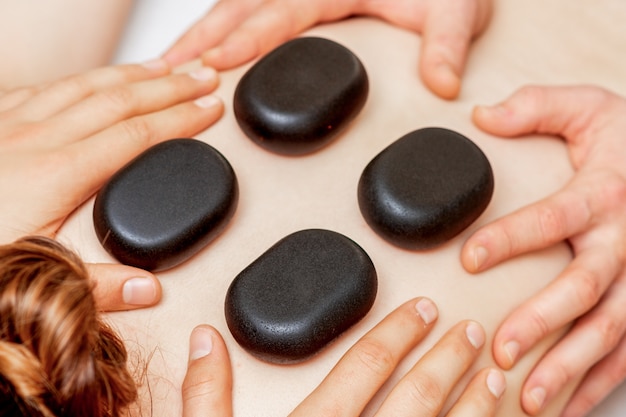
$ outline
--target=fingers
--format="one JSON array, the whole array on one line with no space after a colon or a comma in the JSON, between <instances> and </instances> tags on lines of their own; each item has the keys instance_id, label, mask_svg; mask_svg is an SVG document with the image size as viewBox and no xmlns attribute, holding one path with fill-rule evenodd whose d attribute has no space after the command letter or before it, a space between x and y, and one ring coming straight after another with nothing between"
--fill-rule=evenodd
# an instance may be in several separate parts
<instances>
[{"instance_id":1,"label":"fingers","mask_svg":"<svg viewBox=\"0 0 626 417\"><path fill-rule=\"evenodd\" d=\"M94 295L98 309L102 311L109 311L132 310L152 306L159 302L161 298L161 285L157 278L149 272L128 266L116 264L87 264L90 277L95 281Z\"/></svg>"},{"instance_id":2,"label":"fingers","mask_svg":"<svg viewBox=\"0 0 626 417\"><path fill-rule=\"evenodd\" d=\"M436 307L429 299L421 298L406 303L391 313L354 345L343 357L324 380L290 415L290 417L316 415L352 416L361 414L362 410L396 368L402 358L406 356L430 331L438 315Z\"/></svg>"},{"instance_id":3,"label":"fingers","mask_svg":"<svg viewBox=\"0 0 626 417\"><path fill-rule=\"evenodd\" d=\"M600 304L592 311L579 320L563 339L542 359L525 382L522 393L522 405L525 411L531 415L537 415L565 385L584 374L591 367L616 348L622 341L626 328L626 323L623 319L623 306L626 299L626 285L622 280L613 284L610 290ZM614 375L618 369L618 377L623 378L624 367L618 367L607 375ZM620 380L611 382L617 384Z\"/></svg>"},{"instance_id":4,"label":"fingers","mask_svg":"<svg viewBox=\"0 0 626 417\"><path fill-rule=\"evenodd\" d=\"M18 106L14 107L10 117L19 119L23 121L38 121L46 119L101 90L117 86L161 77L169 73L170 69L167 63L161 59L140 65L124 65L94 69L85 73L67 77L40 88L38 92Z\"/></svg>"},{"instance_id":5,"label":"fingers","mask_svg":"<svg viewBox=\"0 0 626 417\"><path fill-rule=\"evenodd\" d=\"M370 2L324 0L314 2L304 2L297 0L248 0L244 1L222 0L202 19L197 23L166 52L164 58L174 66L202 54L203 62L220 70L233 68L265 53L299 33L317 23L341 19L357 14L377 16L403 27L409 27L423 34L422 53L420 72L427 86L441 97L449 99L456 97L460 89L460 80L465 64L470 43L486 26L491 14L492 5L490 0L445 0L430 2L425 18L425 6L419 2L378 1Z\"/></svg>"},{"instance_id":6,"label":"fingers","mask_svg":"<svg viewBox=\"0 0 626 417\"><path fill-rule=\"evenodd\" d=\"M315 16L308 13L316 5L311 6L311 2L296 2L289 0L283 0L279 2L264 2L255 11L224 39L222 43L214 48L208 50L202 54L202 60L205 65L213 66L219 70L233 68L261 55L277 46L314 23Z\"/></svg>"},{"instance_id":7,"label":"fingers","mask_svg":"<svg viewBox=\"0 0 626 417\"><path fill-rule=\"evenodd\" d=\"M169 63L178 64L201 54L204 64L223 70L238 66L267 52L318 22L340 19L349 16L355 6L353 2L340 2L329 0L313 2L304 2L297 0L248 0L244 1L222 0L201 20L176 43L164 56Z\"/></svg>"},{"instance_id":8,"label":"fingers","mask_svg":"<svg viewBox=\"0 0 626 417\"><path fill-rule=\"evenodd\" d=\"M593 308L619 271L619 264L613 251L605 246L580 253L568 267L552 282L543 290L524 303L507 318L496 332L493 343L494 358L500 367L509 369L530 349L540 340Z\"/></svg>"},{"instance_id":9,"label":"fingers","mask_svg":"<svg viewBox=\"0 0 626 417\"><path fill-rule=\"evenodd\" d=\"M466 270L473 273L482 271L515 256L551 246L556 243L567 240L581 240L587 236L605 234L602 238L595 241L621 241L621 235L615 232L624 224L622 208L626 199L624 180L620 175L605 167L595 168L588 165L583 169L579 170L572 180L563 189L549 197L520 209L493 222L482 227L472 234L464 244L461 251L461 261Z\"/></svg>"},{"instance_id":10,"label":"fingers","mask_svg":"<svg viewBox=\"0 0 626 417\"><path fill-rule=\"evenodd\" d=\"M83 200L92 195L113 174L133 158L146 149L155 144L172 138L191 137L204 130L214 123L223 114L223 103L215 96L206 96L190 102L180 104L164 110L132 118L119 123L85 140L75 143L64 150L64 156L67 160L72 162L74 172L80 172L81 176L73 179L76 188L84 191L82 196Z\"/></svg>"},{"instance_id":11,"label":"fingers","mask_svg":"<svg viewBox=\"0 0 626 417\"><path fill-rule=\"evenodd\" d=\"M353 4L349 2L339 2L332 0L324 0L313 2L304 2L297 0L272 0L264 2L244 21L218 46L207 51L202 55L203 63L218 69L227 69L235 67L268 52L277 46L317 23L346 17L351 13Z\"/></svg>"},{"instance_id":12,"label":"fingers","mask_svg":"<svg viewBox=\"0 0 626 417\"><path fill-rule=\"evenodd\" d=\"M458 324L446 333L441 339L400 381L386 399L377 414L378 417L388 416L401 417L434 417L438 415L450 394L452 390L477 357L485 341L485 335L483 330L476 322L465 321Z\"/></svg>"},{"instance_id":13,"label":"fingers","mask_svg":"<svg viewBox=\"0 0 626 417\"><path fill-rule=\"evenodd\" d=\"M203 325L195 328L190 337L190 353L188 369L182 385L183 417L232 417L232 378L230 361L224 341L218 332L210 326Z\"/></svg>"},{"instance_id":14,"label":"fingers","mask_svg":"<svg viewBox=\"0 0 626 417\"><path fill-rule=\"evenodd\" d=\"M500 136L511 137L534 132L560 135L566 138L574 138L585 127L590 125L590 120L597 112L597 108L607 101L612 99L612 95L605 90L594 87L549 87L527 86L521 88L503 102L493 107L477 107L473 113L473 120L478 127L490 133Z\"/></svg>"},{"instance_id":15,"label":"fingers","mask_svg":"<svg viewBox=\"0 0 626 417\"><path fill-rule=\"evenodd\" d=\"M593 210L594 205L589 202L593 200L593 193L599 189L592 184L588 185L582 183L587 181L574 180L561 191L545 199L525 207L490 223L473 233L463 245L461 253L461 261L466 270L473 273L479 272L489 268L503 261L522 254L551 246L558 242L563 241L589 228L596 214Z\"/></svg>"},{"instance_id":16,"label":"fingers","mask_svg":"<svg viewBox=\"0 0 626 417\"><path fill-rule=\"evenodd\" d=\"M207 67L198 69L186 74L177 74L155 80L124 84L102 90L59 114L44 124L49 132L58 132L57 137L52 134L47 135L46 140L57 145L72 142L79 138L85 138L101 130L133 117L158 111L182 102L194 99L211 92L217 87L218 81L216 70ZM72 135L68 136L63 126L72 126Z\"/></svg>"},{"instance_id":17,"label":"fingers","mask_svg":"<svg viewBox=\"0 0 626 417\"><path fill-rule=\"evenodd\" d=\"M0 113L6 112L16 107L25 102L34 96L40 91L40 87L23 87L0 94ZM0 114L0 121L4 116Z\"/></svg>"},{"instance_id":18,"label":"fingers","mask_svg":"<svg viewBox=\"0 0 626 417\"><path fill-rule=\"evenodd\" d=\"M486 2L459 0L431 1L422 33L422 42L420 64L420 74L426 85L437 95L446 99L452 99L458 96L461 84L461 77L464 70L470 44L473 38L485 26L490 14L490 2Z\"/></svg>"},{"instance_id":19,"label":"fingers","mask_svg":"<svg viewBox=\"0 0 626 417\"><path fill-rule=\"evenodd\" d=\"M626 379L626 339L623 338L615 349L594 366L586 375L570 399L560 417L582 417L586 415L597 405L602 401L618 386Z\"/></svg>"},{"instance_id":20,"label":"fingers","mask_svg":"<svg viewBox=\"0 0 626 417\"><path fill-rule=\"evenodd\" d=\"M221 0L202 18L196 23L164 54L163 58L173 66L179 65L190 60L198 57L205 51L215 46L222 41L229 33L233 31L259 7L265 0Z\"/></svg>"},{"instance_id":21,"label":"fingers","mask_svg":"<svg viewBox=\"0 0 626 417\"><path fill-rule=\"evenodd\" d=\"M474 376L460 398L455 404L446 417L485 417L494 416L501 398L506 388L506 381L502 372L496 369L491 369L487 368L482 370Z\"/></svg>"}]
</instances>

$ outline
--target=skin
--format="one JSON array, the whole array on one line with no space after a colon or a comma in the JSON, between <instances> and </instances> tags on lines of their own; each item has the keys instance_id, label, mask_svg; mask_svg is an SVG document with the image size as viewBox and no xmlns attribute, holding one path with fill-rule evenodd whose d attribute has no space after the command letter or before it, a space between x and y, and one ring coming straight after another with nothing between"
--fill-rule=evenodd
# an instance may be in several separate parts
<instances>
[{"instance_id":1,"label":"skin","mask_svg":"<svg viewBox=\"0 0 626 417\"><path fill-rule=\"evenodd\" d=\"M575 259L553 283L517 308L500 326L493 343L493 352L496 362L505 369L510 369L539 341L571 321L579 319L571 332L541 361L525 383L521 399L524 411L535 415L568 383L592 369L564 412L564 417L581 417L623 380L626 372L616 365L626 354L621 347L626 324L619 320L619 305L626 292L622 284L624 272L624 231L626 220L620 209L624 202L624 153L619 134L619 122L608 122L604 113L617 114L624 109L620 99L605 91L593 88L559 89L524 88L497 109L478 108L472 116L476 125L487 132L502 136L515 136L531 133L548 133L563 137L567 142L576 175L566 187L554 195L481 228L463 246L461 257L465 270L475 273L488 269L512 257L566 240L573 248ZM175 64L200 55L203 61L224 69L236 66L260 55L312 25L344 18L354 14L374 16L422 34L420 73L425 84L440 97L455 98L459 93L462 70L471 40L484 29L491 11L491 4L465 2L461 5L450 2L361 2L319 2L303 12L302 5L288 2L222 0L163 56ZM464 10L459 16L442 10ZM597 344L580 343L585 340L598 340Z\"/></svg>"},{"instance_id":2,"label":"skin","mask_svg":"<svg viewBox=\"0 0 626 417\"><path fill-rule=\"evenodd\" d=\"M290 413L290 417L320 416L357 417L405 356L422 341L434 326L438 314L436 306L427 298L418 298L405 303L391 313L352 346L314 391ZM427 354L420 359L396 385L376 413L377 417L394 416L434 417L438 415L455 385L477 357L485 340L484 331L475 321L462 321L450 329ZM202 325L193 330L190 340L190 359L182 390L183 404L183 417L199 417L209 415L220 417L232 417L232 376L228 353L223 339L213 327ZM486 368L476 373L457 402L445 416L452 417L484 417L493 416L505 387L504 375L498 369Z\"/></svg>"},{"instance_id":3,"label":"skin","mask_svg":"<svg viewBox=\"0 0 626 417\"><path fill-rule=\"evenodd\" d=\"M0 43L0 60L4 63L0 68L0 91L7 91L18 87L29 86L46 82L108 64L113 56L133 4L133 0L118 0L111 2L85 2L81 0L53 0L42 2L35 0L14 1L10 0L0 0L0 25L3 29L3 35L7 41Z\"/></svg>"},{"instance_id":4,"label":"skin","mask_svg":"<svg viewBox=\"0 0 626 417\"><path fill-rule=\"evenodd\" d=\"M584 256L576 252L577 258L581 260L564 272L560 277L577 275L582 278L560 279L542 293L543 297L537 296L516 311L502 326L494 342L494 355L504 367L511 367L518 360L512 360L503 348L506 342L512 339L524 341L517 358L521 358L528 348L552 329L559 327L558 323L567 322L566 318L558 316L563 314L564 309L555 308L554 299L563 305L568 301L565 297L556 295L559 286L572 293L579 295L580 300L571 314L572 318L581 317L575 329L586 328L588 333L599 332L605 336L592 340L602 340L597 346L588 346L589 351L584 354L585 361L581 361L578 353L575 360L570 359L575 355L568 350L569 355L561 356L554 354L548 355L527 382L522 400L525 409L530 413L535 413L541 408L537 401L541 394L531 395L532 390L538 386L547 386L554 387L552 379L558 378L561 385L574 376L583 373L581 369L587 369L590 363L598 363L592 370L585 381L602 381L594 384L585 382L581 386L564 415L569 416L578 416L583 414L601 399L614 386L623 379L624 372L614 364L623 362L624 352L621 335L623 334L621 324L612 322L610 318L600 318L600 312L612 312L620 296L619 282L621 278L621 266L593 259L591 251L584 251ZM515 241L517 245L510 245L511 250L505 255L498 255L498 249L508 247L494 244L492 249L490 242L491 237L486 237L484 242L480 242L473 247L485 247L489 253L484 264L478 261L477 251L472 248L472 237L466 246L463 257L466 269L475 272L488 268L508 257L514 256L519 253L532 250L541 245L548 245L551 240L550 235L541 227L532 227L533 221L537 226L544 223L542 215L530 214L531 221L522 221L523 227L511 226L511 232L500 242ZM596 212L593 221L576 219L571 221L577 225L567 224L563 226L557 226L569 230L560 232L572 245L574 241L587 242L593 242L589 235L599 236L605 233L614 243L618 240L608 231L609 227L602 228L598 225L604 222L608 225L611 221L615 224L621 224L616 217L604 216ZM619 193L620 179L613 178L609 184L615 184L615 192L607 192L613 196L606 201L620 201ZM533 128L540 132L545 132L559 134L566 134L563 132L544 130L546 123L539 123ZM477 110L474 117L478 125L486 130L490 131L489 127L483 127L480 123L490 124L479 120L485 116L478 115L485 109ZM550 364L552 371L546 373L544 377L538 377L533 383L533 376L539 374L542 367L548 368ZM581 224L592 224L594 232L583 233L579 228ZM558 346L563 346L574 345L571 334ZM504 136L522 134L509 132L504 128L501 134L494 129L492 133L504 135ZM586 190L588 194L601 193L601 191L588 186ZM551 397L555 389L545 393L547 403ZM120 305L120 295L109 303ZM620 153L603 150L612 157L616 157ZM514 237L527 235L529 231L534 231L535 237ZM593 147L593 152L588 153L596 156L602 152ZM13 94L9 95L5 93L4 98L11 97L9 103L16 98ZM606 254L599 250L596 256L601 259ZM524 323L523 327L513 326L510 322ZM520 333L514 331L506 332L506 328L518 328ZM608 106L602 105L600 110L610 109L616 106ZM598 163L595 168L604 169L606 165ZM597 280L583 278L586 276L598 276ZM598 362L603 356L602 351L609 352L602 361ZM579 211L580 217L585 217L584 208ZM562 104L570 107L576 100ZM601 131L607 131L598 127L602 122L597 122L595 126ZM587 248L584 243L579 243L578 248ZM571 272L577 267L584 272ZM423 51L422 56L423 62L427 53ZM579 235L587 235L586 239L579 238ZM126 305L121 308L133 308L133 306ZM569 368L572 364L576 365L577 369ZM424 44L428 40L424 32ZM583 338L580 334L586 334L579 331L578 338ZM611 246L606 253L616 248ZM94 272L94 276L105 272ZM535 322L527 318L538 318ZM578 184L582 190L583 181ZM524 332L529 334L530 338L525 337ZM569 360L559 359L566 356ZM518 232L513 232L514 228L518 228ZM545 229L550 232L550 225ZM617 257L621 263L622 256ZM102 284L97 288L104 289ZM528 329L527 323L532 323ZM597 101L592 100L595 106ZM113 275L119 276L116 271ZM531 243L534 238L536 243ZM586 113L580 110L580 114ZM611 162L610 158L605 162ZM618 277L613 279L609 276ZM590 172L586 170L585 175ZM424 78L428 86L428 81Z\"/></svg>"},{"instance_id":5,"label":"skin","mask_svg":"<svg viewBox=\"0 0 626 417\"><path fill-rule=\"evenodd\" d=\"M297 0L221 0L165 53L164 58L174 66L200 56L205 64L221 70L233 68L254 59L316 24L344 19L354 15L372 16L422 35L419 71L425 85L437 95L446 99L457 98L461 88L461 80L471 43L486 27L491 16L492 4L490 0L327 0L304 2Z\"/></svg>"},{"instance_id":6,"label":"skin","mask_svg":"<svg viewBox=\"0 0 626 417\"><path fill-rule=\"evenodd\" d=\"M217 87L216 72L209 68L196 69L190 73L171 75L164 60L145 64L104 68L41 86L14 90L0 95L0 190L11 197L1 202L0 242L8 243L23 235L38 234L53 237L69 215L91 197L112 174L149 146L176 136L189 136L207 128L222 114L221 101L209 94ZM291 415L296 416L319 415L319 409L328 410L337 416L357 416L404 358L433 328L438 315L437 307L429 299L415 299L394 311L350 349L320 385ZM465 321L453 327L406 375L391 393L377 415L407 416L406 410L416 410L412 415L433 417L439 413L455 386L478 357L485 342L485 332L477 322ZM189 365L182 386L183 416L232 416L232 378L229 356L223 339L213 327L202 325L195 328L190 337ZM460 417L492 417L505 388L504 374L494 369L484 369L477 373L448 415ZM120 288L128 278L143 275L142 279L154 281L156 302L160 296L160 286L152 274L125 265L90 265L95 284L95 295L102 310L137 308L120 299ZM347 394L356 400L348 403L342 401Z\"/></svg>"},{"instance_id":7,"label":"skin","mask_svg":"<svg viewBox=\"0 0 626 417\"><path fill-rule=\"evenodd\" d=\"M493 342L493 352L496 362L505 369L510 369L540 340L572 320L577 320L568 334L542 358L524 384L521 401L526 412L533 415L538 413L568 381L587 373L561 417L581 417L589 411L626 377L626 371L623 365L626 354L626 322L623 318L623 306L626 301L626 182L626 148L624 142L626 99L601 88L585 86L569 87L543 87L529 86L521 89L496 106L475 108L472 119L481 129L498 136L515 137L533 133L543 133L561 137L567 145L575 174L562 189L545 198L481 227L466 241L462 250L462 263L471 273L484 271L510 258L568 240L575 258L548 286L513 311L498 329Z\"/></svg>"},{"instance_id":8,"label":"skin","mask_svg":"<svg viewBox=\"0 0 626 417\"><path fill-rule=\"evenodd\" d=\"M263 151L248 139L238 127L230 107L221 121L197 137L220 150L236 170L242 194L235 216L223 234L186 263L160 274L165 296L158 308L111 315L117 327L143 357L150 357L150 388L155 414L167 416L180 414L180 390L188 351L183 344L196 323L209 323L223 334L231 355L235 385L233 410L236 415L286 416L321 382L341 356L358 338L408 297L425 295L441 303L442 319L426 341L412 351L368 406L363 415L372 416L393 386L448 328L468 317L481 323L489 336L489 346L500 322L518 305L538 292L572 260L565 243L509 262L475 277L462 268L458 258L463 241L480 226L559 189L571 174L564 147L552 140L539 141L537 147L508 144L474 127L469 116L472 103L466 96L456 103L446 103L426 90L413 69L417 57L405 51L417 50L420 42L416 35L379 20L355 18L313 29L310 34L336 39L357 54L369 71L371 99L360 116L338 140L319 152L300 158L288 158ZM313 227L334 229L357 241L373 258L380 276L380 289L374 309L360 322L309 361L288 367L268 365L251 356L232 339L224 319L224 296L232 279L271 245L291 231ZM474 225L449 243L426 253L399 250L372 231L359 213L355 192L361 170L378 152L408 131L427 125L447 126L470 136L491 160L499 184L487 211ZM497 413L503 416L525 416L520 404L521 385L536 362L566 329L562 329L544 340L507 374L508 387ZM87 260L110 259L91 233L91 213L88 205L62 233L81 248ZM231 97L246 67L221 73L220 97ZM545 411L544 416L559 415L575 384L571 383ZM488 348L464 381L481 368L495 365ZM493 60L488 50L476 50L477 66ZM544 174L527 168L538 162L537 153ZM495 95L499 83L486 83ZM474 79L471 88L484 83ZM457 398L456 394L449 399L448 406Z\"/></svg>"},{"instance_id":9,"label":"skin","mask_svg":"<svg viewBox=\"0 0 626 417\"><path fill-rule=\"evenodd\" d=\"M22 236L35 234L54 237L68 216L97 191L110 176L142 151L159 142L174 137L191 136L205 129L221 116L223 109L221 102L209 94L217 87L217 76L213 69L207 68L184 74L171 75L166 61L159 60L145 64L103 68L34 87L16 89L0 95L0 191L7 197L0 202L0 243L9 243ZM154 275L136 268L114 264L90 264L89 268L96 285L97 302L102 310L124 310L154 305L161 298L161 286Z\"/></svg>"}]
</instances>

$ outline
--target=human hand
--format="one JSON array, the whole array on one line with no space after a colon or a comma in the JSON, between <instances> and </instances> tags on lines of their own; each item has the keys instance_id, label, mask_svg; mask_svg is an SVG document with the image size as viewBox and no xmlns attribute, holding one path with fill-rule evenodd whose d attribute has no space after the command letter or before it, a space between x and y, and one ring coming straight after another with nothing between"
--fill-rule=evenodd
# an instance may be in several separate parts
<instances>
[{"instance_id":1,"label":"human hand","mask_svg":"<svg viewBox=\"0 0 626 417\"><path fill-rule=\"evenodd\" d=\"M9 243L24 235L39 235L53 237L70 214L97 191L110 176L138 154L152 145L164 140L196 134L212 124L222 114L222 105L216 98L207 95L217 87L217 76L213 69L206 68L187 74L169 75L170 69L165 61L160 60L141 65L130 65L98 69L44 85L0 93L0 195L0 243ZM89 265L90 272L97 283L95 292L99 308L106 310L130 309L155 304L160 299L161 289L157 279L148 272L122 265Z\"/></svg>"},{"instance_id":2,"label":"human hand","mask_svg":"<svg viewBox=\"0 0 626 417\"><path fill-rule=\"evenodd\" d=\"M421 34L422 38L421 54L419 72L426 86L439 96L448 99L454 98L459 94L462 76L470 44L486 27L491 16L492 0L322 0L305 2L298 0L221 0L165 53L164 58L175 66L201 55L204 63L219 69L228 69L242 64L267 52L301 32L319 23L334 21L357 15L372 16Z\"/></svg>"},{"instance_id":3,"label":"human hand","mask_svg":"<svg viewBox=\"0 0 626 417\"><path fill-rule=\"evenodd\" d=\"M436 306L430 301L424 298L407 302L390 314L356 343L343 357L323 381L289 416L296 417L327 415L350 417L360 416L363 410L402 360L432 329L438 314ZM452 390L477 357L485 340L484 330L476 322L462 321L448 331L440 340L398 383L381 406L376 415L437 417ZM223 340L215 329L208 326L199 326L192 332L190 344L190 363L182 387L184 417L200 417L206 415L232 417L231 374L227 351ZM483 369L476 374L447 415L458 417L486 417L494 415L498 402L505 388L504 375L497 369Z\"/></svg>"},{"instance_id":4,"label":"human hand","mask_svg":"<svg viewBox=\"0 0 626 417\"><path fill-rule=\"evenodd\" d=\"M512 137L534 132L559 135L566 141L575 175L563 189L548 197L482 227L469 238L462 250L462 263L469 272L479 272L517 255L547 247L564 240L569 241L574 257L572 263L542 291L518 307L501 325L494 338L493 351L497 363L505 369L510 368L542 338L571 322L576 321L565 337L543 357L525 382L522 393L522 405L526 412L535 415L570 381L588 372L563 413L563 417L580 417L590 410L625 378L626 369L623 365L626 355L626 322L623 311L626 295L626 133L626 100L601 88L582 87L525 87L499 105L491 108L478 107L472 115L477 126L494 135Z\"/></svg>"}]
</instances>

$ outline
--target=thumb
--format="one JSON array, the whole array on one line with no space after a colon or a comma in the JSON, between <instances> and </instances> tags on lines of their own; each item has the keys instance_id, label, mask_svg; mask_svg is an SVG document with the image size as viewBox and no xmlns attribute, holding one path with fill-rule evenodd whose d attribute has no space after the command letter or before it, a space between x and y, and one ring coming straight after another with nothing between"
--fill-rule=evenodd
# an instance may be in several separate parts
<instances>
[{"instance_id":1,"label":"thumb","mask_svg":"<svg viewBox=\"0 0 626 417\"><path fill-rule=\"evenodd\" d=\"M420 74L425 84L436 94L445 99L453 99L458 96L461 86L461 80L471 42L481 31L486 25L490 17L491 11L490 2L441 0L432 2L422 30L422 37L420 67Z\"/></svg>"},{"instance_id":2,"label":"thumb","mask_svg":"<svg viewBox=\"0 0 626 417\"><path fill-rule=\"evenodd\" d=\"M118 264L88 264L87 268L91 279L95 282L94 295L98 309L105 311L132 310L152 306L159 302L161 298L161 284L153 274L137 268Z\"/></svg>"},{"instance_id":3,"label":"thumb","mask_svg":"<svg viewBox=\"0 0 626 417\"><path fill-rule=\"evenodd\" d=\"M188 368L182 387L183 417L232 417L232 377L229 356L224 342L221 336L213 327L206 325L200 325L193 330L190 337L190 356Z\"/></svg>"}]
</instances>

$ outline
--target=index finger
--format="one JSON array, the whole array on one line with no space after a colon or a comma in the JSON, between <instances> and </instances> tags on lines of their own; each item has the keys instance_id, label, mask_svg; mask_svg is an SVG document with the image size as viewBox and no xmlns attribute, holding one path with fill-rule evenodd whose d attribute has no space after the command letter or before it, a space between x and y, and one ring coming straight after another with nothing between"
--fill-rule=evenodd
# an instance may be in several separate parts
<instances>
[{"instance_id":1,"label":"index finger","mask_svg":"<svg viewBox=\"0 0 626 417\"><path fill-rule=\"evenodd\" d=\"M445 403L460 379L474 362L478 356L485 342L485 332L477 322L469 321L463 321L451 328L417 363L396 385L379 410L379 416L410 417L433 417L439 415Z\"/></svg>"},{"instance_id":2,"label":"index finger","mask_svg":"<svg viewBox=\"0 0 626 417\"><path fill-rule=\"evenodd\" d=\"M521 208L480 228L469 237L462 247L461 256L462 263L465 269L470 272L479 272L519 255L548 247L565 240L589 228L597 213L589 202L593 200L594 191L592 178L588 181L580 178L574 180L562 190L544 199Z\"/></svg>"},{"instance_id":3,"label":"index finger","mask_svg":"<svg viewBox=\"0 0 626 417\"><path fill-rule=\"evenodd\" d=\"M203 53L202 57L204 64L212 66L220 70L233 68L270 51L282 43L288 40L317 23L335 20L349 16L352 11L353 4L349 2L340 2L333 0L321 0L313 2L304 2L300 0L268 0L261 5L217 46Z\"/></svg>"},{"instance_id":4,"label":"index finger","mask_svg":"<svg viewBox=\"0 0 626 417\"><path fill-rule=\"evenodd\" d=\"M438 315L436 307L429 299L422 298L407 302L391 313L356 343L342 358L324 380L295 410L289 417L316 415L352 416L360 414L371 399L393 372L399 363L430 331Z\"/></svg>"},{"instance_id":5,"label":"index finger","mask_svg":"<svg viewBox=\"0 0 626 417\"><path fill-rule=\"evenodd\" d=\"M175 42L163 56L164 59L174 66L179 65L187 61L198 57L206 50L219 44L230 33L238 27L265 0L221 0L216 3L211 10L197 22L181 37Z\"/></svg>"}]
</instances>

